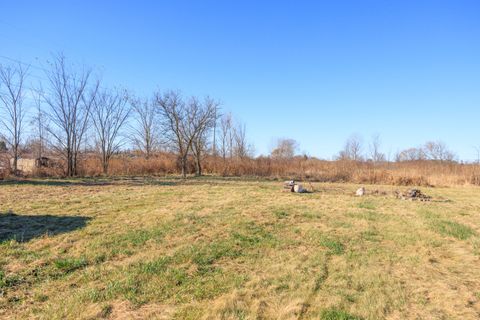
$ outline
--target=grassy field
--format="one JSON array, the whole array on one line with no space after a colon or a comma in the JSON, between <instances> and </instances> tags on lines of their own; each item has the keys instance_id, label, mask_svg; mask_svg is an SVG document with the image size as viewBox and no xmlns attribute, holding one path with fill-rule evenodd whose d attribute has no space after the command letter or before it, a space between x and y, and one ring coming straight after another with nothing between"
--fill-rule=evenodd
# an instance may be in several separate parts
<instances>
[{"instance_id":1,"label":"grassy field","mask_svg":"<svg viewBox=\"0 0 480 320\"><path fill-rule=\"evenodd\" d=\"M307 194L283 193L279 182L194 179L184 182L174 179L159 180L130 180L111 182L77 181L32 181L19 184L0 183L0 319L277 319L479 319L480 312L480 189L471 187L441 188L422 188L423 192L435 198L429 202L414 202L395 199L391 194L396 188L387 186L378 187L388 195L372 195L360 198L353 196L357 185L335 184L315 184L316 192Z\"/></svg>"}]
</instances>

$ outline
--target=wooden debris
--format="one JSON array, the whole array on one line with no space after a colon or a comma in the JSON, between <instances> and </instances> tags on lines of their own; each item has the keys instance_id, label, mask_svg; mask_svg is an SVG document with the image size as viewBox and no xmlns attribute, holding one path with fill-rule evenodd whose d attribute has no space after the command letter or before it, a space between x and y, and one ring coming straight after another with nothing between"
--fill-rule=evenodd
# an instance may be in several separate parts
<instances>
[{"instance_id":1,"label":"wooden debris","mask_svg":"<svg viewBox=\"0 0 480 320\"><path fill-rule=\"evenodd\" d=\"M414 201L429 201L433 198L429 196L422 193L421 190L417 189L413 188L415 189L409 189L405 192L403 192L395 191L395 195L398 199Z\"/></svg>"}]
</instances>

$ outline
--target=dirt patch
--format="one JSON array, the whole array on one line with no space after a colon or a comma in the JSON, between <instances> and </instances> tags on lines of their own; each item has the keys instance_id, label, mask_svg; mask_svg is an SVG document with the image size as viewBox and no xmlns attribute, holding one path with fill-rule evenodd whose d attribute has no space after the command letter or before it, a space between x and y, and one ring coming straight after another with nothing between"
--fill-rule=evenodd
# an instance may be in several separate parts
<instances>
[{"instance_id":1,"label":"dirt patch","mask_svg":"<svg viewBox=\"0 0 480 320\"><path fill-rule=\"evenodd\" d=\"M136 306L128 301L115 300L110 303L101 305L96 303L88 313L93 315L89 319L116 319L120 320L125 319L171 319L174 314L174 308L169 306L155 303L142 305L143 306Z\"/></svg>"}]
</instances>

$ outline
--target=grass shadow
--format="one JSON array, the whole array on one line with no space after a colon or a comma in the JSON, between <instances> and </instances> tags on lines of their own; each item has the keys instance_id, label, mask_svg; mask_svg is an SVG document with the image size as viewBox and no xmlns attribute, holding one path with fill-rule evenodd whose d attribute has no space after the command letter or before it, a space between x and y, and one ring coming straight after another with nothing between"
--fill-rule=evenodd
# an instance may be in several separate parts
<instances>
[{"instance_id":1,"label":"grass shadow","mask_svg":"<svg viewBox=\"0 0 480 320\"><path fill-rule=\"evenodd\" d=\"M60 187L79 186L109 186L113 185L136 186L166 186L189 185L200 185L221 186L228 185L232 187L239 186L233 182L251 182L274 181L265 178L253 177L228 177L207 175L203 176L195 176L189 175L186 179L179 176L167 175L165 176L121 176L107 177L57 178L19 178L0 181L0 186L15 185L42 186ZM302 193L314 193L318 191L307 190Z\"/></svg>"},{"instance_id":2,"label":"grass shadow","mask_svg":"<svg viewBox=\"0 0 480 320\"><path fill-rule=\"evenodd\" d=\"M165 178L161 179L142 177L115 177L113 178L107 177L105 178L89 178L51 179L44 179L40 178L36 179L15 179L0 181L0 186L5 185L17 185L40 186L62 187L75 186L104 186L119 185L138 186L147 185L170 186L178 185L180 183L185 181L178 179Z\"/></svg>"},{"instance_id":3,"label":"grass shadow","mask_svg":"<svg viewBox=\"0 0 480 320\"><path fill-rule=\"evenodd\" d=\"M0 181L0 186L5 185L19 185L42 186L100 186L113 184L109 180L83 179L74 179L70 180L56 179L14 179L10 180Z\"/></svg>"},{"instance_id":4,"label":"grass shadow","mask_svg":"<svg viewBox=\"0 0 480 320\"><path fill-rule=\"evenodd\" d=\"M0 186L3 185L30 185L49 186L66 186L74 184L73 182L62 180L37 180L24 179L20 180L10 180L0 181Z\"/></svg>"},{"instance_id":5,"label":"grass shadow","mask_svg":"<svg viewBox=\"0 0 480 320\"><path fill-rule=\"evenodd\" d=\"M73 231L79 229L86 227L86 223L92 218L80 216L64 216L42 215L19 215L12 213L8 213L4 214L0 213L0 243L9 240L15 240L19 242L26 242L38 237L48 234L49 235L56 235Z\"/></svg>"}]
</instances>

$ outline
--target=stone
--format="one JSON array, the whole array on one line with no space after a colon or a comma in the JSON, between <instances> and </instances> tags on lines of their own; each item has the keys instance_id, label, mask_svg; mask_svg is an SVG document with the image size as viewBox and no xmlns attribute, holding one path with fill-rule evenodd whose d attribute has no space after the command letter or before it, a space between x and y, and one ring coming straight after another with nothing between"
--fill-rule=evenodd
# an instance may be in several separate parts
<instances>
[{"instance_id":1,"label":"stone","mask_svg":"<svg viewBox=\"0 0 480 320\"><path fill-rule=\"evenodd\" d=\"M295 181L293 180L289 180L291 181L285 181L284 184L284 191L287 191L294 192Z\"/></svg>"},{"instance_id":2,"label":"stone","mask_svg":"<svg viewBox=\"0 0 480 320\"><path fill-rule=\"evenodd\" d=\"M365 188L363 187L359 188L356 192L356 196L364 196L366 192Z\"/></svg>"},{"instance_id":3,"label":"stone","mask_svg":"<svg viewBox=\"0 0 480 320\"><path fill-rule=\"evenodd\" d=\"M294 192L298 193L302 193L306 192L306 191L301 184L295 184L294 187Z\"/></svg>"}]
</instances>

